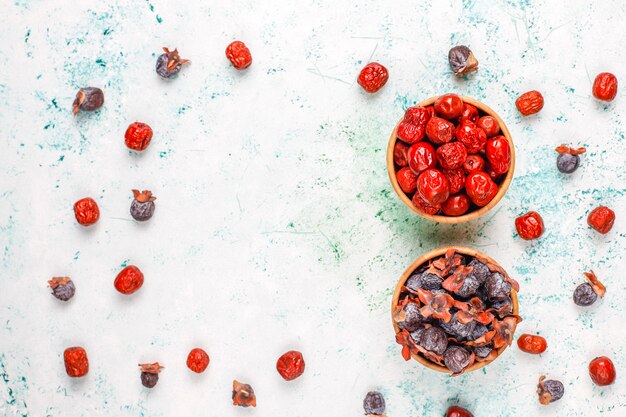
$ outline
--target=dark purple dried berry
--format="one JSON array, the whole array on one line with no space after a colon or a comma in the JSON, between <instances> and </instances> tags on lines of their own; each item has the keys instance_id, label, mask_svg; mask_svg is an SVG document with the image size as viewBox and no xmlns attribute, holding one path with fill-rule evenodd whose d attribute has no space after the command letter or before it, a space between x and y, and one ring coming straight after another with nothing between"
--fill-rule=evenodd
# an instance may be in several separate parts
<instances>
[{"instance_id":1,"label":"dark purple dried berry","mask_svg":"<svg viewBox=\"0 0 626 417\"><path fill-rule=\"evenodd\" d=\"M163 49L165 53L160 55L157 59L156 66L156 70L157 74L163 78L171 78L177 74L180 71L182 64L189 62L189 60L180 58L177 48L173 51L169 51L169 49L164 47Z\"/></svg>"},{"instance_id":2,"label":"dark purple dried berry","mask_svg":"<svg viewBox=\"0 0 626 417\"><path fill-rule=\"evenodd\" d=\"M451 371L455 373L459 373L469 366L472 358L471 354L467 350L462 347L456 345L452 345L446 350L444 354L444 362L446 367Z\"/></svg>"},{"instance_id":3,"label":"dark purple dried berry","mask_svg":"<svg viewBox=\"0 0 626 417\"><path fill-rule=\"evenodd\" d=\"M150 219L154 214L155 206L154 200L156 199L149 190L145 190L139 193L139 190L132 190L134 195L134 199L131 204L130 211L131 215L135 220L140 221L146 221Z\"/></svg>"},{"instance_id":4,"label":"dark purple dried berry","mask_svg":"<svg viewBox=\"0 0 626 417\"><path fill-rule=\"evenodd\" d=\"M471 341L475 340L479 338L485 334L489 332L489 331L488 327L482 324L483 323L473 322L475 323L473 328L471 332L468 336L467 339Z\"/></svg>"},{"instance_id":5,"label":"dark purple dried berry","mask_svg":"<svg viewBox=\"0 0 626 417\"><path fill-rule=\"evenodd\" d=\"M441 319L439 324L442 329L452 337L460 341L465 340L468 338L474 329L476 322L471 320L468 324L463 324L458 321L457 315L458 314L454 313L450 321L446 323Z\"/></svg>"},{"instance_id":6,"label":"dark purple dried berry","mask_svg":"<svg viewBox=\"0 0 626 417\"><path fill-rule=\"evenodd\" d=\"M465 279L461 287L454 293L460 297L468 298L476 293L477 290L482 283L470 273Z\"/></svg>"},{"instance_id":7,"label":"dark purple dried berry","mask_svg":"<svg viewBox=\"0 0 626 417\"><path fill-rule=\"evenodd\" d=\"M52 290L53 296L62 301L67 301L73 297L75 293L75 286L70 277L54 277L47 282Z\"/></svg>"},{"instance_id":8,"label":"dark purple dried berry","mask_svg":"<svg viewBox=\"0 0 626 417\"><path fill-rule=\"evenodd\" d=\"M537 387L537 391L539 398L539 402L543 405L547 405L552 402L554 402L562 398L564 394L564 386L560 381L556 380L545 380L544 376L539 378L539 383Z\"/></svg>"},{"instance_id":9,"label":"dark purple dried berry","mask_svg":"<svg viewBox=\"0 0 626 417\"><path fill-rule=\"evenodd\" d=\"M363 406L365 414L372 415L383 415L385 411L385 401L383 396L379 391L375 391L368 392L363 401Z\"/></svg>"},{"instance_id":10,"label":"dark purple dried berry","mask_svg":"<svg viewBox=\"0 0 626 417\"><path fill-rule=\"evenodd\" d=\"M556 165L557 163L557 168L561 173L565 173L570 174L577 170L578 166L579 168L580 159L579 155L567 153L563 153L558 155Z\"/></svg>"},{"instance_id":11,"label":"dark purple dried berry","mask_svg":"<svg viewBox=\"0 0 626 417\"><path fill-rule=\"evenodd\" d=\"M420 307L415 303L409 301L404 308L405 317L404 321L397 322L399 329L405 329L410 332L411 332L419 328L424 320L424 318L420 311Z\"/></svg>"},{"instance_id":12,"label":"dark purple dried berry","mask_svg":"<svg viewBox=\"0 0 626 417\"><path fill-rule=\"evenodd\" d=\"M148 388L153 388L157 383L159 378L159 374L158 373L146 372L142 372L141 375L141 379L142 385Z\"/></svg>"},{"instance_id":13,"label":"dark purple dried berry","mask_svg":"<svg viewBox=\"0 0 626 417\"><path fill-rule=\"evenodd\" d=\"M493 302L490 307L496 310L501 311L501 316L503 315L507 315L512 313L512 301L510 297L506 297L508 298L500 300Z\"/></svg>"},{"instance_id":14,"label":"dark purple dried berry","mask_svg":"<svg viewBox=\"0 0 626 417\"><path fill-rule=\"evenodd\" d=\"M473 348L473 350L476 356L481 358L485 358L490 355L493 349L490 345L486 345L488 346L477 346Z\"/></svg>"},{"instance_id":15,"label":"dark purple dried berry","mask_svg":"<svg viewBox=\"0 0 626 417\"><path fill-rule=\"evenodd\" d=\"M487 266L487 265L477 259L474 259L467 265L473 268L470 275L477 279L481 284L487 279L491 272Z\"/></svg>"},{"instance_id":16,"label":"dark purple dried berry","mask_svg":"<svg viewBox=\"0 0 626 417\"><path fill-rule=\"evenodd\" d=\"M459 45L450 49L448 58L450 67L455 75L467 74L476 71L478 68L478 62L472 52L467 46Z\"/></svg>"},{"instance_id":17,"label":"dark purple dried berry","mask_svg":"<svg viewBox=\"0 0 626 417\"><path fill-rule=\"evenodd\" d=\"M431 291L442 288L442 279L436 275L425 271L423 271L414 274L407 280L405 286L411 290L416 291L420 288Z\"/></svg>"},{"instance_id":18,"label":"dark purple dried berry","mask_svg":"<svg viewBox=\"0 0 626 417\"><path fill-rule=\"evenodd\" d=\"M494 272L487 277L483 285L485 296L489 301L493 302L497 301L506 300L510 296L511 288L511 284L507 282L502 274L498 272Z\"/></svg>"},{"instance_id":19,"label":"dark purple dried berry","mask_svg":"<svg viewBox=\"0 0 626 417\"><path fill-rule=\"evenodd\" d=\"M419 338L420 340L415 342L422 347L427 350L435 353L438 355L444 354L448 344L448 339L446 333L442 329L435 327L431 327L424 330L424 331Z\"/></svg>"},{"instance_id":20,"label":"dark purple dried berry","mask_svg":"<svg viewBox=\"0 0 626 417\"><path fill-rule=\"evenodd\" d=\"M597 293L593 290L592 286L588 283L584 283L577 286L573 294L573 299L575 303L580 306L589 306L595 303L598 297Z\"/></svg>"},{"instance_id":21,"label":"dark purple dried berry","mask_svg":"<svg viewBox=\"0 0 626 417\"><path fill-rule=\"evenodd\" d=\"M88 87L86 88L82 88L77 92L76 97L73 103L73 114L76 116L79 110L88 111L93 111L99 108L103 105L104 101L104 97L103 92L101 89L93 87Z\"/></svg>"},{"instance_id":22,"label":"dark purple dried berry","mask_svg":"<svg viewBox=\"0 0 626 417\"><path fill-rule=\"evenodd\" d=\"M419 345L420 343L420 339L425 330L425 328L419 328L414 331L410 333L410 335L414 342Z\"/></svg>"}]
</instances>

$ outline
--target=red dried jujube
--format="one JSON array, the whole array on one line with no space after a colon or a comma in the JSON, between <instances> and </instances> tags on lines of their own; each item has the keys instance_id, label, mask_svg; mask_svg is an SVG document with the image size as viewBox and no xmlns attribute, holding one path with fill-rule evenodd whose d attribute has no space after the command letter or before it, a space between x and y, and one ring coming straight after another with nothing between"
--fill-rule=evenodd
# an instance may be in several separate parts
<instances>
[{"instance_id":1,"label":"red dried jujube","mask_svg":"<svg viewBox=\"0 0 626 417\"><path fill-rule=\"evenodd\" d=\"M456 137L465 147L468 154L475 154L484 149L487 142L487 136L485 132L472 123L465 122L458 125L456 129Z\"/></svg>"},{"instance_id":2,"label":"red dried jujube","mask_svg":"<svg viewBox=\"0 0 626 417\"><path fill-rule=\"evenodd\" d=\"M299 377L304 373L305 367L305 363L303 357L301 353L297 351L288 351L281 356L277 361L276 368L279 374L287 381L291 381Z\"/></svg>"},{"instance_id":3,"label":"red dried jujube","mask_svg":"<svg viewBox=\"0 0 626 417\"><path fill-rule=\"evenodd\" d=\"M398 183L401 188L405 193L410 194L414 192L416 188L417 180L417 176L409 167L404 167L397 171L396 176Z\"/></svg>"},{"instance_id":4,"label":"red dried jujube","mask_svg":"<svg viewBox=\"0 0 626 417\"><path fill-rule=\"evenodd\" d=\"M417 182L417 190L422 199L430 205L435 206L440 205L448 199L450 192L450 186L449 182L443 173L436 169L430 169L423 171L419 176Z\"/></svg>"},{"instance_id":5,"label":"red dried jujube","mask_svg":"<svg viewBox=\"0 0 626 417\"><path fill-rule=\"evenodd\" d=\"M497 136L487 141L486 150L486 156L489 163L495 174L500 175L506 173L509 168L511 160L511 152L508 140L503 136Z\"/></svg>"},{"instance_id":6,"label":"red dried jujube","mask_svg":"<svg viewBox=\"0 0 626 417\"><path fill-rule=\"evenodd\" d=\"M443 145L439 147L436 151L437 159L440 165L444 169L456 169L462 167L467 158L467 151L465 147L462 143L458 142L452 142Z\"/></svg>"},{"instance_id":7,"label":"red dried jujube","mask_svg":"<svg viewBox=\"0 0 626 417\"><path fill-rule=\"evenodd\" d=\"M430 143L424 142L419 142L412 145L408 150L408 165L414 173L418 174L429 168L434 168L437 162L434 147Z\"/></svg>"},{"instance_id":8,"label":"red dried jujube","mask_svg":"<svg viewBox=\"0 0 626 417\"><path fill-rule=\"evenodd\" d=\"M482 207L486 205L494 198L498 191L498 186L487 173L480 171L482 172L473 172L468 175L466 179L466 191L468 196L475 205Z\"/></svg>"}]
</instances>

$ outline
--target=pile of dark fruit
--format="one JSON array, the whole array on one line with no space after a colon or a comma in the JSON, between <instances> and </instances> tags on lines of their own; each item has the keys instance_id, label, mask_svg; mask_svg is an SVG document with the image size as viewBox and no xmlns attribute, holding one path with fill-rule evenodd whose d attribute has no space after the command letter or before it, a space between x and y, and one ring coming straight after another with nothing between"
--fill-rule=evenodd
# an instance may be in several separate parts
<instances>
[{"instance_id":1,"label":"pile of dark fruit","mask_svg":"<svg viewBox=\"0 0 626 417\"><path fill-rule=\"evenodd\" d=\"M457 253L451 248L445 255L433 259L417 268L404 284L394 311L394 321L399 329L395 339L402 347L402 356L408 361L412 355L420 355L437 365L445 367L457 376L478 361L491 361L498 356L499 349L511 344L516 327L522 318L513 313L512 290L519 291L519 285L501 267L481 258Z\"/></svg>"},{"instance_id":2,"label":"pile of dark fruit","mask_svg":"<svg viewBox=\"0 0 626 417\"><path fill-rule=\"evenodd\" d=\"M422 107L418 106L409 108L397 128L397 140L394 146L394 161L396 178L402 191L411 198L415 207L422 212L432 215L460 216L484 206L493 200L511 164L511 150L507 138L501 134L498 120L492 116L484 113L472 104L466 103L456 94L446 94L439 97L432 106Z\"/></svg>"}]
</instances>

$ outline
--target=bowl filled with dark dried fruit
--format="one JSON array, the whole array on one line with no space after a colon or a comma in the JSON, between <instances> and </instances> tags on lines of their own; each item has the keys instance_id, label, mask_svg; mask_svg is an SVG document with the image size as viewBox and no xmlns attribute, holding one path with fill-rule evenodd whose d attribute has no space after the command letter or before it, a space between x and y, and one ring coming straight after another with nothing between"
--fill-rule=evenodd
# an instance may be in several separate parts
<instances>
[{"instance_id":1,"label":"bowl filled with dark dried fruit","mask_svg":"<svg viewBox=\"0 0 626 417\"><path fill-rule=\"evenodd\" d=\"M516 327L520 320L517 294L519 286L496 261L478 250L459 246L438 248L420 256L407 268L398 281L392 300L392 317L397 343L402 346L402 356L408 361L412 358L430 369L455 375L480 369L495 360L512 342Z\"/></svg>"},{"instance_id":2,"label":"bowl filled with dark dried fruit","mask_svg":"<svg viewBox=\"0 0 626 417\"><path fill-rule=\"evenodd\" d=\"M407 110L392 132L387 151L387 167L392 186L404 204L417 214L432 221L451 224L469 221L482 216L497 204L505 194L513 177L515 161L514 145L506 124L491 108L474 99L454 94L446 94L436 97L432 97Z\"/></svg>"}]
</instances>

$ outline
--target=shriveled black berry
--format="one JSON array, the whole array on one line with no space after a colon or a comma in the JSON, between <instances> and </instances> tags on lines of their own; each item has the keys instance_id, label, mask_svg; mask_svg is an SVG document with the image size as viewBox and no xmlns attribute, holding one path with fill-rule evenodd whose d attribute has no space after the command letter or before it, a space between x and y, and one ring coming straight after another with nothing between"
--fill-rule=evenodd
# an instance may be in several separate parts
<instances>
[{"instance_id":1,"label":"shriveled black berry","mask_svg":"<svg viewBox=\"0 0 626 417\"><path fill-rule=\"evenodd\" d=\"M482 358L486 358L492 352L493 348L489 345L485 346L477 346L473 348L473 350L476 356Z\"/></svg>"},{"instance_id":2,"label":"shriveled black berry","mask_svg":"<svg viewBox=\"0 0 626 417\"><path fill-rule=\"evenodd\" d=\"M103 105L104 101L104 97L103 92L100 88L90 87L82 88L77 92L76 97L73 103L73 114L76 115L80 110L87 111L93 111L99 108Z\"/></svg>"},{"instance_id":3,"label":"shriveled black berry","mask_svg":"<svg viewBox=\"0 0 626 417\"><path fill-rule=\"evenodd\" d=\"M456 312L454 313L450 321L446 323L442 320L440 320L440 325L442 329L452 337L460 341L465 340L468 338L474 329L476 322L472 321L466 324L463 324L458 321Z\"/></svg>"},{"instance_id":4,"label":"shriveled black berry","mask_svg":"<svg viewBox=\"0 0 626 417\"><path fill-rule=\"evenodd\" d=\"M425 271L423 271L414 274L407 280L405 286L413 291L417 291L419 288L430 291L442 288L442 279L436 275Z\"/></svg>"},{"instance_id":5,"label":"shriveled black berry","mask_svg":"<svg viewBox=\"0 0 626 417\"><path fill-rule=\"evenodd\" d=\"M498 272L494 272L487 276L483 285L485 296L488 300L493 302L506 299L509 297L511 290L511 284L507 282L502 274Z\"/></svg>"},{"instance_id":6,"label":"shriveled black berry","mask_svg":"<svg viewBox=\"0 0 626 417\"><path fill-rule=\"evenodd\" d=\"M578 286L575 290L573 294L573 299L575 303L580 306L589 306L595 303L598 297L598 296L589 283L583 283Z\"/></svg>"},{"instance_id":7,"label":"shriveled black berry","mask_svg":"<svg viewBox=\"0 0 626 417\"><path fill-rule=\"evenodd\" d=\"M448 344L448 339L446 333L441 329L437 327L431 327L424 330L419 339L419 342L416 341L420 346L427 350L435 353L439 355L444 353Z\"/></svg>"},{"instance_id":8,"label":"shriveled black berry","mask_svg":"<svg viewBox=\"0 0 626 417\"><path fill-rule=\"evenodd\" d=\"M570 174L577 170L580 163L580 159L579 155L576 155L568 153L564 153L558 155L556 163L557 164L557 168L561 173L565 173Z\"/></svg>"},{"instance_id":9,"label":"shriveled black berry","mask_svg":"<svg viewBox=\"0 0 626 417\"><path fill-rule=\"evenodd\" d=\"M556 380L540 380L537 389L538 394L540 403L544 405L557 401L563 397L565 391L564 386L560 381Z\"/></svg>"},{"instance_id":10,"label":"shriveled black berry","mask_svg":"<svg viewBox=\"0 0 626 417\"><path fill-rule=\"evenodd\" d=\"M502 310L502 314L510 314L512 311L512 301L510 297L509 295L509 297L493 302L490 307L497 310Z\"/></svg>"},{"instance_id":11,"label":"shriveled black berry","mask_svg":"<svg viewBox=\"0 0 626 417\"><path fill-rule=\"evenodd\" d=\"M468 265L473 268L469 275L474 277L482 284L486 279L491 272L487 266L487 265L477 259L472 259Z\"/></svg>"},{"instance_id":12,"label":"shriveled black berry","mask_svg":"<svg viewBox=\"0 0 626 417\"><path fill-rule=\"evenodd\" d=\"M159 377L159 373L143 372L141 374L141 379L142 385L148 388L152 388L157 384Z\"/></svg>"},{"instance_id":13,"label":"shriveled black berry","mask_svg":"<svg viewBox=\"0 0 626 417\"><path fill-rule=\"evenodd\" d=\"M420 341L421 337L425 330L426 329L421 327L410 333L411 338L412 338L415 343L421 346L421 342Z\"/></svg>"},{"instance_id":14,"label":"shriveled black berry","mask_svg":"<svg viewBox=\"0 0 626 417\"><path fill-rule=\"evenodd\" d=\"M455 75L467 74L477 70L478 68L478 62L474 56L472 52L468 47L463 45L459 45L454 47L450 49L448 57L450 67Z\"/></svg>"},{"instance_id":15,"label":"shriveled black berry","mask_svg":"<svg viewBox=\"0 0 626 417\"><path fill-rule=\"evenodd\" d=\"M461 346L453 345L446 350L444 354L444 363L447 368L454 373L458 373L462 371L469 365L471 360L471 356L470 352Z\"/></svg>"},{"instance_id":16,"label":"shriveled black berry","mask_svg":"<svg viewBox=\"0 0 626 417\"><path fill-rule=\"evenodd\" d=\"M61 284L52 289L52 293L56 298L63 301L67 301L73 297L75 293L75 287L74 282L70 281L65 284Z\"/></svg>"},{"instance_id":17,"label":"shriveled black berry","mask_svg":"<svg viewBox=\"0 0 626 417\"><path fill-rule=\"evenodd\" d=\"M136 200L133 200L130 209L130 213L133 218L138 221L146 221L150 219L153 215L155 210L155 202L151 201L140 202Z\"/></svg>"},{"instance_id":18,"label":"shriveled black berry","mask_svg":"<svg viewBox=\"0 0 626 417\"><path fill-rule=\"evenodd\" d=\"M482 283L474 276L470 273L465 279L462 286L454 293L460 297L467 298L475 294Z\"/></svg>"},{"instance_id":19,"label":"shriveled black berry","mask_svg":"<svg viewBox=\"0 0 626 417\"><path fill-rule=\"evenodd\" d=\"M489 331L488 327L481 323L475 322L473 323L475 323L473 328L467 338L468 340L472 341L477 339L489 332Z\"/></svg>"},{"instance_id":20,"label":"shriveled black berry","mask_svg":"<svg viewBox=\"0 0 626 417\"><path fill-rule=\"evenodd\" d=\"M363 401L363 407L366 414L379 415L383 415L386 407L384 397L379 391L375 391L368 392Z\"/></svg>"},{"instance_id":21,"label":"shriveled black berry","mask_svg":"<svg viewBox=\"0 0 626 417\"><path fill-rule=\"evenodd\" d=\"M420 307L416 303L410 302L404 308L405 316L405 320L397 323L400 329L405 329L410 332L411 332L419 328L424 320L424 318L420 311Z\"/></svg>"}]
</instances>

